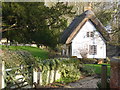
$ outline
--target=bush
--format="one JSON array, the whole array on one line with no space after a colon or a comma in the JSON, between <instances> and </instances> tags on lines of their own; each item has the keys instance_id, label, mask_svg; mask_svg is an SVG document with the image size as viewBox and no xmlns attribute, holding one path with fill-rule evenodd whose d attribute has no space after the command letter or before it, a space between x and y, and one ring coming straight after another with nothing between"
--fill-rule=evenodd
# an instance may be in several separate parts
<instances>
[{"instance_id":1,"label":"bush","mask_svg":"<svg viewBox=\"0 0 120 90\"><path fill-rule=\"evenodd\" d=\"M106 58L107 64L110 64L110 58L108 57Z\"/></svg>"},{"instance_id":2,"label":"bush","mask_svg":"<svg viewBox=\"0 0 120 90\"><path fill-rule=\"evenodd\" d=\"M97 83L98 90L101 90L102 88L101 84L101 80L100 79ZM110 90L110 80L108 78L107 83L107 89L105 90Z\"/></svg>"},{"instance_id":3,"label":"bush","mask_svg":"<svg viewBox=\"0 0 120 90\"><path fill-rule=\"evenodd\" d=\"M4 62L5 60L5 65L7 68L20 66L21 65L30 65L35 63L35 59L29 52L25 51L18 50L18 51L7 50L3 50L3 53L0 57Z\"/></svg>"},{"instance_id":4,"label":"bush","mask_svg":"<svg viewBox=\"0 0 120 90\"><path fill-rule=\"evenodd\" d=\"M43 77L43 83L45 84L44 80L45 82L46 80L46 73L47 75L46 71L55 70L59 70L59 72L61 75L61 79L57 81L60 82L65 82L65 83L72 80L73 81L78 80L79 79L81 74L79 70L79 62L80 64L79 60L75 59L69 59L65 58L53 59L43 60L39 60L39 58L37 58L38 64L38 65L42 71L43 75L42 79ZM69 81L68 79L69 77Z\"/></svg>"},{"instance_id":5,"label":"bush","mask_svg":"<svg viewBox=\"0 0 120 90\"><path fill-rule=\"evenodd\" d=\"M79 60L81 61L81 62L85 64L92 64L97 62L97 60L96 59L88 58L83 58Z\"/></svg>"},{"instance_id":6,"label":"bush","mask_svg":"<svg viewBox=\"0 0 120 90\"><path fill-rule=\"evenodd\" d=\"M81 75L80 71L79 70L79 64L80 62L78 60L74 59L67 59L69 60L65 59L67 60L63 60L63 64L61 64L61 68L60 72L62 76L62 78L61 79L66 83L71 80L74 81L79 79ZM69 81L68 79L69 77Z\"/></svg>"},{"instance_id":7,"label":"bush","mask_svg":"<svg viewBox=\"0 0 120 90\"><path fill-rule=\"evenodd\" d=\"M80 71L84 72L85 75L91 75L89 76L94 75L97 74L95 72L95 68L88 65L82 65L82 70Z\"/></svg>"}]
</instances>

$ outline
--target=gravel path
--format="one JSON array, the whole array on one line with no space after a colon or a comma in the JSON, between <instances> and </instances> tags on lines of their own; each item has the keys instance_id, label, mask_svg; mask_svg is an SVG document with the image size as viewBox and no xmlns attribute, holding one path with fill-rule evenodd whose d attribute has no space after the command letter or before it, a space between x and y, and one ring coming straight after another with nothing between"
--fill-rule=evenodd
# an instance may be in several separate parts
<instances>
[{"instance_id":1,"label":"gravel path","mask_svg":"<svg viewBox=\"0 0 120 90\"><path fill-rule=\"evenodd\" d=\"M97 88L97 83L100 79L101 78L89 77L85 77L84 79L78 80L80 81L70 83L66 86L64 87L67 88Z\"/></svg>"}]
</instances>

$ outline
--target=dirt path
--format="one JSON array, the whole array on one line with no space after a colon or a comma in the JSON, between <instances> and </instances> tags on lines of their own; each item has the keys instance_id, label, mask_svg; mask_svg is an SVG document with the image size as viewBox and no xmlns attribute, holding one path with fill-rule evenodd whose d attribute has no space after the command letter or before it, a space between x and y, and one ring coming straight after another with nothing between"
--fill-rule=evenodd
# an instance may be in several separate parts
<instances>
[{"instance_id":1,"label":"dirt path","mask_svg":"<svg viewBox=\"0 0 120 90\"><path fill-rule=\"evenodd\" d=\"M69 83L69 84L64 87L66 88L97 88L97 83L100 79L101 78L89 77L85 77L85 78L80 80L76 82Z\"/></svg>"}]
</instances>

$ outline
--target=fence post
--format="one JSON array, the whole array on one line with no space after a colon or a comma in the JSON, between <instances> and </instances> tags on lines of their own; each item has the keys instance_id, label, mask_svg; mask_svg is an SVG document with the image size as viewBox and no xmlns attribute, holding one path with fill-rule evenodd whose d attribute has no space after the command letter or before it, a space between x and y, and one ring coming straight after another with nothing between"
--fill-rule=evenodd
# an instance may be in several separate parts
<instances>
[{"instance_id":1,"label":"fence post","mask_svg":"<svg viewBox=\"0 0 120 90\"><path fill-rule=\"evenodd\" d=\"M102 69L101 78L101 84L102 88L107 88L107 65L102 65Z\"/></svg>"},{"instance_id":2,"label":"fence post","mask_svg":"<svg viewBox=\"0 0 120 90\"><path fill-rule=\"evenodd\" d=\"M49 69L47 72L46 83L47 85L49 82L50 77L49 79L50 72Z\"/></svg>"},{"instance_id":3,"label":"fence post","mask_svg":"<svg viewBox=\"0 0 120 90\"><path fill-rule=\"evenodd\" d=\"M5 81L4 81L5 69L4 61L1 60L0 63L0 89L5 88Z\"/></svg>"},{"instance_id":4,"label":"fence post","mask_svg":"<svg viewBox=\"0 0 120 90\"><path fill-rule=\"evenodd\" d=\"M39 68L38 72L37 76L38 74L38 84L41 85L42 85L42 73L40 69Z\"/></svg>"},{"instance_id":5,"label":"fence post","mask_svg":"<svg viewBox=\"0 0 120 90\"><path fill-rule=\"evenodd\" d=\"M116 58L112 58L110 62L111 68L110 81L110 88L114 88L113 89L115 88L116 90L120 90L120 59Z\"/></svg>"},{"instance_id":6,"label":"fence post","mask_svg":"<svg viewBox=\"0 0 120 90\"><path fill-rule=\"evenodd\" d=\"M42 85L42 73L40 69L38 68L37 70L33 69L33 82L35 86L36 87Z\"/></svg>"},{"instance_id":7,"label":"fence post","mask_svg":"<svg viewBox=\"0 0 120 90\"><path fill-rule=\"evenodd\" d=\"M37 81L38 78L37 75L37 70L33 69L33 83L35 86L35 88L38 82Z\"/></svg>"}]
</instances>

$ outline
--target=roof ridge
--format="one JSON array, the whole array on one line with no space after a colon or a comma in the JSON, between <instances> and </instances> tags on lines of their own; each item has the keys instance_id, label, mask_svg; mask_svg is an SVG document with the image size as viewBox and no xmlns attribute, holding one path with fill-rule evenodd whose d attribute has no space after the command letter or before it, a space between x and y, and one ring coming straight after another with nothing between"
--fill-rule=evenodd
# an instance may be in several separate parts
<instances>
[{"instance_id":1,"label":"roof ridge","mask_svg":"<svg viewBox=\"0 0 120 90\"><path fill-rule=\"evenodd\" d=\"M104 31L105 29L101 22L99 20L96 16L92 10L87 10L81 14L73 19L72 23L71 23L63 33L61 37L61 41L62 43L66 43L66 42L71 35L74 31L80 24L85 18L91 20L94 25L96 29L99 29L99 32L102 33L103 38L106 40L108 40L107 37L108 39L108 35L103 34L108 32ZM83 26L82 24L80 28Z\"/></svg>"}]
</instances>

